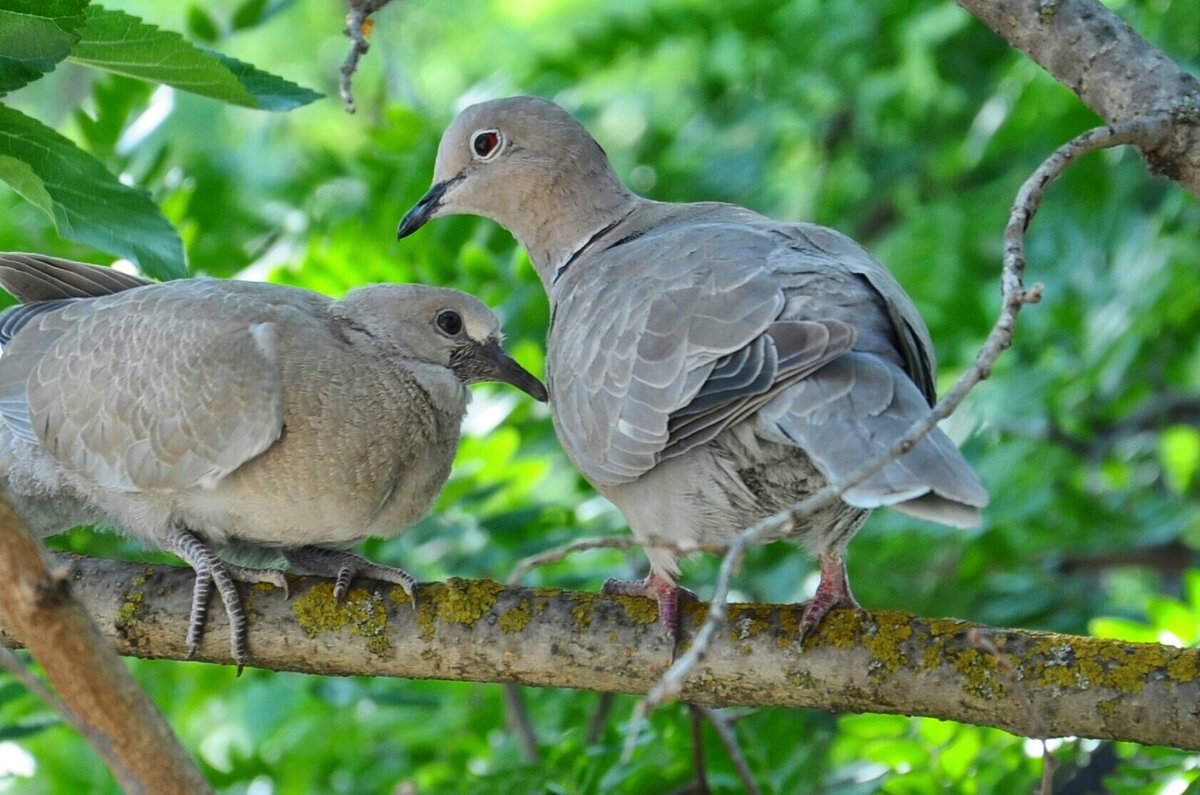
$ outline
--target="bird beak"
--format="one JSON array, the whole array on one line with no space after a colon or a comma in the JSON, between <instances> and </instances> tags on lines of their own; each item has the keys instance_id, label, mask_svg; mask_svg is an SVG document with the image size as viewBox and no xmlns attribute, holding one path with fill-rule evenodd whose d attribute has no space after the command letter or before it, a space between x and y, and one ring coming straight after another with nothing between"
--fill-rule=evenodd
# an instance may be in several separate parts
<instances>
[{"instance_id":1,"label":"bird beak","mask_svg":"<svg viewBox=\"0 0 1200 795\"><path fill-rule=\"evenodd\" d=\"M460 177L457 177L434 184L412 209L406 213L400 222L397 231L397 239L402 239L412 234L435 216L442 206L442 199L449 188L456 184Z\"/></svg>"},{"instance_id":2,"label":"bird beak","mask_svg":"<svg viewBox=\"0 0 1200 795\"><path fill-rule=\"evenodd\" d=\"M546 387L535 376L525 369L502 348L497 338L493 338L484 343L472 342L457 351L451 360L450 366L464 383L469 384L485 381L502 382L516 387L540 402L547 402L548 394Z\"/></svg>"}]
</instances>

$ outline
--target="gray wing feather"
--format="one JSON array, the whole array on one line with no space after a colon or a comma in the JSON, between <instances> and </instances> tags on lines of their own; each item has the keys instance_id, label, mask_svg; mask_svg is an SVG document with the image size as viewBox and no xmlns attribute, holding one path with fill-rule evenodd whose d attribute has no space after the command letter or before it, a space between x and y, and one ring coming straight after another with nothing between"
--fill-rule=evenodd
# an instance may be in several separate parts
<instances>
[{"instance_id":1,"label":"gray wing feather","mask_svg":"<svg viewBox=\"0 0 1200 795\"><path fill-rule=\"evenodd\" d=\"M38 302L58 299L102 296L153 283L146 279L107 268L39 254L15 252L0 252L0 285L22 303Z\"/></svg>"},{"instance_id":2,"label":"gray wing feather","mask_svg":"<svg viewBox=\"0 0 1200 795\"><path fill-rule=\"evenodd\" d=\"M30 433L65 468L110 489L135 491L212 484L266 449L280 436L283 419L282 367L272 348L276 332L269 324L255 323L251 296L209 295L196 302L194 293L206 291L194 283L187 289L169 289L169 285L87 301L76 301L32 318L12 339L0 360L0 414L15 433L27 438Z\"/></svg>"},{"instance_id":3,"label":"gray wing feather","mask_svg":"<svg viewBox=\"0 0 1200 795\"><path fill-rule=\"evenodd\" d=\"M890 447L929 409L924 395L899 367L869 354L853 353L839 359L785 391L763 408L758 419L758 432L767 438L796 445L803 449L826 478L838 481ZM888 505L924 517L963 527L978 522L976 507L986 505L988 495L951 440L936 427L903 456L844 494L845 501L865 509Z\"/></svg>"}]
</instances>

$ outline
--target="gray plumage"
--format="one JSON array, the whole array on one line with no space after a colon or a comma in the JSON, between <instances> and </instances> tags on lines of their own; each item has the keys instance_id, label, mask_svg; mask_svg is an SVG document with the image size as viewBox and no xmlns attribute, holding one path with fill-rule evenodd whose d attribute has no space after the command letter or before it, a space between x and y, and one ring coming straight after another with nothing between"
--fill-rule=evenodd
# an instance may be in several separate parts
<instances>
[{"instance_id":1,"label":"gray plumage","mask_svg":"<svg viewBox=\"0 0 1200 795\"><path fill-rule=\"evenodd\" d=\"M83 523L110 524L146 544L176 552L198 571L191 646L199 640L209 579L218 586L230 614L235 660L242 662L245 629L229 578L285 583L279 573L224 564L213 549L273 550L301 569L338 578L339 597L357 573L385 579L413 591L410 575L337 550L367 537L392 537L424 515L448 477L469 395L466 385L483 380L508 381L544 401L543 386L500 349L498 320L479 300L457 291L417 285L376 285L352 291L341 302L301 289L269 284L195 279L155 284L106 269L37 255L0 254L0 284L25 303L0 313L0 465L8 498L33 530L46 535Z\"/></svg>"},{"instance_id":2,"label":"gray plumage","mask_svg":"<svg viewBox=\"0 0 1200 795\"><path fill-rule=\"evenodd\" d=\"M637 540L723 544L743 528L849 473L893 444L935 401L932 341L915 306L889 272L859 245L835 231L811 224L777 222L743 208L719 203L672 204L646 200L631 193L613 172L602 149L572 116L546 100L520 97L477 104L464 111L441 138L432 188L399 224L401 238L436 216L464 213L483 215L507 227L528 251L554 309L548 342L547 378L556 430L568 455L589 481L621 510ZM808 632L834 604L854 605L841 554L871 509L885 505L921 518L958 526L974 525L988 494L950 439L935 429L908 452L790 533L821 559L822 583L804 621ZM610 584L610 590L656 596L664 622L674 623L678 565L675 552L649 545L651 575L641 584Z\"/></svg>"}]
</instances>

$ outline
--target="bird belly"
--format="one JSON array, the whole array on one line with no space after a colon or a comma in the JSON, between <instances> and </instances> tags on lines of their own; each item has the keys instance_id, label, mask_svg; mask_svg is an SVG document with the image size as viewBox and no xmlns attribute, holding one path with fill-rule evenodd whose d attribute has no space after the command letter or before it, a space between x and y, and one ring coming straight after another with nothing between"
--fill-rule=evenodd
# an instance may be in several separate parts
<instances>
[{"instance_id":1,"label":"bird belly","mask_svg":"<svg viewBox=\"0 0 1200 795\"><path fill-rule=\"evenodd\" d=\"M827 483L800 448L760 439L754 432L752 418L731 428L704 445L675 458L664 461L634 483L600 489L624 515L637 542L646 547L653 566L673 576L678 573L678 549L725 547L739 532L774 513L793 506ZM840 499L794 524L762 538L763 543L790 537L814 554L831 547L844 546L867 518L869 511L850 506Z\"/></svg>"}]
</instances>

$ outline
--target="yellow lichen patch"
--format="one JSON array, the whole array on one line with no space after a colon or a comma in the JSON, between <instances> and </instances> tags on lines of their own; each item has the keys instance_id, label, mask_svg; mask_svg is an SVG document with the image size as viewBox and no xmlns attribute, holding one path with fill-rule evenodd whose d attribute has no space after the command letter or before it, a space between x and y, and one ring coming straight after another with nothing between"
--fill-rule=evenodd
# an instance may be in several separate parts
<instances>
[{"instance_id":1,"label":"yellow lichen patch","mask_svg":"<svg viewBox=\"0 0 1200 795\"><path fill-rule=\"evenodd\" d=\"M126 627L136 623L136 615L143 603L144 599L144 594L140 591L133 591L125 593L125 598L120 608L118 608L114 617L114 623L119 628Z\"/></svg>"},{"instance_id":2,"label":"yellow lichen patch","mask_svg":"<svg viewBox=\"0 0 1200 795\"><path fill-rule=\"evenodd\" d=\"M334 601L332 582L323 582L315 585L305 594L296 597L291 607L301 627L310 638L315 638L321 633L347 629L352 635L364 638L369 651L378 656L385 656L392 650L386 634L388 618L386 607L380 594L361 588L352 588L340 604Z\"/></svg>"},{"instance_id":3,"label":"yellow lichen patch","mask_svg":"<svg viewBox=\"0 0 1200 795\"><path fill-rule=\"evenodd\" d=\"M593 617L592 612L594 605L592 600L577 602L572 608L572 613L575 623L575 631L578 633L585 633L589 628L592 622Z\"/></svg>"},{"instance_id":4,"label":"yellow lichen patch","mask_svg":"<svg viewBox=\"0 0 1200 795\"><path fill-rule=\"evenodd\" d=\"M507 634L518 633L522 631L532 619L532 608L529 600L524 600L518 606L506 611L500 615L499 624L501 631Z\"/></svg>"},{"instance_id":5,"label":"yellow lichen patch","mask_svg":"<svg viewBox=\"0 0 1200 795\"><path fill-rule=\"evenodd\" d=\"M780 632L776 642L780 649L787 649L800 638L800 618L802 614L801 609L789 606L780 610Z\"/></svg>"},{"instance_id":6,"label":"yellow lichen patch","mask_svg":"<svg viewBox=\"0 0 1200 795\"><path fill-rule=\"evenodd\" d=\"M502 584L488 580L469 580L453 578L443 583L435 583L424 586L418 605L417 623L425 638L431 638L436 632L437 620L449 624L460 624L470 627L494 608L498 595L505 589Z\"/></svg>"},{"instance_id":7,"label":"yellow lichen patch","mask_svg":"<svg viewBox=\"0 0 1200 795\"><path fill-rule=\"evenodd\" d=\"M907 655L901 645L912 637L913 631L911 620L907 615L889 613L876 616L877 623L862 634L862 643L872 654L872 671L884 670L893 673L909 663Z\"/></svg>"},{"instance_id":8,"label":"yellow lichen patch","mask_svg":"<svg viewBox=\"0 0 1200 795\"><path fill-rule=\"evenodd\" d=\"M759 606L741 605L732 605L729 607L728 622L730 629L730 640L735 642L747 640L757 636L769 629L770 623L766 617L770 613Z\"/></svg>"},{"instance_id":9,"label":"yellow lichen patch","mask_svg":"<svg viewBox=\"0 0 1200 795\"><path fill-rule=\"evenodd\" d=\"M1193 682L1200 678L1200 652L1189 650L1181 650L1172 658L1168 662L1166 667L1167 673L1173 683Z\"/></svg>"},{"instance_id":10,"label":"yellow lichen patch","mask_svg":"<svg viewBox=\"0 0 1200 795\"><path fill-rule=\"evenodd\" d=\"M642 597L625 596L615 595L612 599L624 608L627 619L633 623L645 625L655 623L658 619L658 612L657 605L654 600Z\"/></svg>"},{"instance_id":11,"label":"yellow lichen patch","mask_svg":"<svg viewBox=\"0 0 1200 795\"><path fill-rule=\"evenodd\" d=\"M859 611L844 609L836 609L830 611L822 620L819 626L806 640L805 645L811 644L843 649L855 646L858 642L859 633L862 628Z\"/></svg>"},{"instance_id":12,"label":"yellow lichen patch","mask_svg":"<svg viewBox=\"0 0 1200 795\"><path fill-rule=\"evenodd\" d=\"M945 656L964 679L965 688L976 696L987 699L996 699L1006 696L1006 690L999 675L997 662L995 656L975 648L968 647L951 651L948 648Z\"/></svg>"},{"instance_id":13,"label":"yellow lichen patch","mask_svg":"<svg viewBox=\"0 0 1200 795\"><path fill-rule=\"evenodd\" d=\"M469 580L453 578L444 583L439 593L433 595L438 618L447 623L458 623L471 626L494 607L497 597L505 589L502 584L488 580Z\"/></svg>"}]
</instances>

